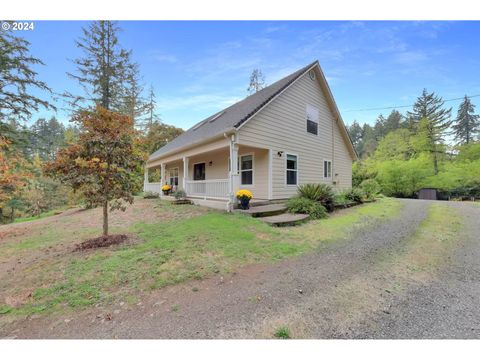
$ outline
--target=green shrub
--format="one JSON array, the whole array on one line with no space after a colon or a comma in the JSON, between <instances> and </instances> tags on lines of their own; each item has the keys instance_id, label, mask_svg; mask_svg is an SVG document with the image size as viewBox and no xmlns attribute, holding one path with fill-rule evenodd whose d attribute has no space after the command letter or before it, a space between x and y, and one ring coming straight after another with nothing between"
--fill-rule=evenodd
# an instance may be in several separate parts
<instances>
[{"instance_id":1,"label":"green shrub","mask_svg":"<svg viewBox=\"0 0 480 360\"><path fill-rule=\"evenodd\" d=\"M347 198L344 193L339 193L334 196L334 205L346 205L350 203L352 202L348 199Z\"/></svg>"},{"instance_id":2,"label":"green shrub","mask_svg":"<svg viewBox=\"0 0 480 360\"><path fill-rule=\"evenodd\" d=\"M182 200L186 198L186 194L185 191L181 190L176 190L172 195L174 196L176 200Z\"/></svg>"},{"instance_id":3,"label":"green shrub","mask_svg":"<svg viewBox=\"0 0 480 360\"><path fill-rule=\"evenodd\" d=\"M148 191L150 192L146 192L143 194L143 198L148 199L150 199L159 198L159 194L157 193L152 192Z\"/></svg>"},{"instance_id":4,"label":"green shrub","mask_svg":"<svg viewBox=\"0 0 480 360\"><path fill-rule=\"evenodd\" d=\"M303 184L298 187L298 192L299 196L305 198L319 202L329 211L333 211L333 200L335 195L332 187L326 184Z\"/></svg>"},{"instance_id":5,"label":"green shrub","mask_svg":"<svg viewBox=\"0 0 480 360\"><path fill-rule=\"evenodd\" d=\"M364 195L360 188L350 188L343 193L346 198L347 199L354 202L361 203Z\"/></svg>"},{"instance_id":6,"label":"green shrub","mask_svg":"<svg viewBox=\"0 0 480 360\"><path fill-rule=\"evenodd\" d=\"M289 212L293 213L308 214L312 219L316 219L325 218L327 214L325 207L317 201L313 200L303 197L295 197L290 199L287 203L287 208Z\"/></svg>"},{"instance_id":7,"label":"green shrub","mask_svg":"<svg viewBox=\"0 0 480 360\"><path fill-rule=\"evenodd\" d=\"M363 181L360 185L360 189L361 189L366 199L371 200L373 200L380 192L381 188L377 181L373 179L368 179Z\"/></svg>"}]
</instances>

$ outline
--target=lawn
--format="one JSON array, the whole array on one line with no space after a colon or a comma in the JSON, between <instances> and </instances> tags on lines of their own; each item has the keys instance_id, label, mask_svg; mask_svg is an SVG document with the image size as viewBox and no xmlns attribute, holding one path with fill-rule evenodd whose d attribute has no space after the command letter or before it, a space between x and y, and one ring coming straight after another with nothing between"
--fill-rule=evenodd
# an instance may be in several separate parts
<instances>
[{"instance_id":1,"label":"lawn","mask_svg":"<svg viewBox=\"0 0 480 360\"><path fill-rule=\"evenodd\" d=\"M218 273L227 273L244 264L272 262L311 251L323 243L342 239L350 232L378 220L397 216L402 206L400 201L384 198L377 202L341 211L326 219L313 221L298 227L286 228L273 228L256 219L239 214L229 214L189 205L175 206L156 199L150 200L139 199L124 213L118 212L111 215L113 232L130 234L133 239L131 243L116 247L79 252L72 252L74 245L85 239L98 235L100 230L101 218L99 209L84 211L62 216L54 216L37 221L0 227L0 313L11 318L22 315L65 311L119 300L134 303L150 290Z\"/></svg>"}]
</instances>

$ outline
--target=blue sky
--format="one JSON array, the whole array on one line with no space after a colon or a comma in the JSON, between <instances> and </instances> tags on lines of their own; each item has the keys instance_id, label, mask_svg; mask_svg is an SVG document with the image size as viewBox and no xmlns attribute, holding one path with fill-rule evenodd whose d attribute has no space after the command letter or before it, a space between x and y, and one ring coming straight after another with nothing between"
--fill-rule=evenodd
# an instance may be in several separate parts
<instances>
[{"instance_id":1,"label":"blue sky","mask_svg":"<svg viewBox=\"0 0 480 360\"><path fill-rule=\"evenodd\" d=\"M266 77L267 83L271 83L318 58L324 71L345 122L349 125L355 118L360 122L373 123L379 113L389 114L390 110L356 111L360 109L377 108L412 104L424 87L435 91L445 99L480 94L480 47L475 45L480 37L480 22L397 22L319 21L211 22L121 21L120 41L125 48L133 50L133 59L139 63L143 79L148 88L151 83L156 91L160 116L164 122L186 129L195 123L246 96L250 72L255 68L260 68ZM77 84L65 75L75 69L69 59L77 58L80 54L73 41L81 35L81 28L86 22L37 21L34 31L22 33L31 43L31 53L45 62L46 66L38 68L39 77L57 92L68 90L74 93L79 91ZM68 121L67 112L59 111L56 116L64 122ZM452 107L455 116L459 101L453 101L445 104ZM37 115L50 117L51 113L43 111ZM480 105L480 96L472 102Z\"/></svg>"}]
</instances>

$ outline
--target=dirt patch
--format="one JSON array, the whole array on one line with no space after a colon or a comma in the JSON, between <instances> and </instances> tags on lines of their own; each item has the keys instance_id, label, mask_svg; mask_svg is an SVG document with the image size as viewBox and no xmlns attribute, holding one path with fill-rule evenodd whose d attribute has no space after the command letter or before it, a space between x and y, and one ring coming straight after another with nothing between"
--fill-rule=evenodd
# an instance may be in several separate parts
<instances>
[{"instance_id":1,"label":"dirt patch","mask_svg":"<svg viewBox=\"0 0 480 360\"><path fill-rule=\"evenodd\" d=\"M74 252L78 251L82 251L91 249L107 247L121 244L126 243L129 237L124 234L114 234L116 235L102 236L84 241L82 243L75 245Z\"/></svg>"}]
</instances>

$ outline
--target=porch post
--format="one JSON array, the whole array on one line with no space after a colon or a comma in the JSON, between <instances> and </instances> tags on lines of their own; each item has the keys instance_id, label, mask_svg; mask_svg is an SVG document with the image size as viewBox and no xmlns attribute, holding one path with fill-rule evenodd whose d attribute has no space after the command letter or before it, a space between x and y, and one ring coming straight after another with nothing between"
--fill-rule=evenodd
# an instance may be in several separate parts
<instances>
[{"instance_id":1,"label":"porch post","mask_svg":"<svg viewBox=\"0 0 480 360\"><path fill-rule=\"evenodd\" d=\"M147 166L145 166L144 171L144 187L143 191L145 192L146 191L146 187L149 182L149 170Z\"/></svg>"},{"instance_id":2,"label":"porch post","mask_svg":"<svg viewBox=\"0 0 480 360\"><path fill-rule=\"evenodd\" d=\"M189 176L188 177L189 165L189 158L187 157L183 157L183 189L187 194L187 183Z\"/></svg>"},{"instance_id":3,"label":"porch post","mask_svg":"<svg viewBox=\"0 0 480 360\"><path fill-rule=\"evenodd\" d=\"M163 162L161 165L161 184L159 185L164 186L162 185L166 184L165 173L165 165ZM163 196L163 193L160 188L160 196Z\"/></svg>"},{"instance_id":4,"label":"porch post","mask_svg":"<svg viewBox=\"0 0 480 360\"><path fill-rule=\"evenodd\" d=\"M239 188L238 160L238 145L233 140L230 144L230 180L229 178L230 202L232 208L235 203L236 197L235 195Z\"/></svg>"}]
</instances>

